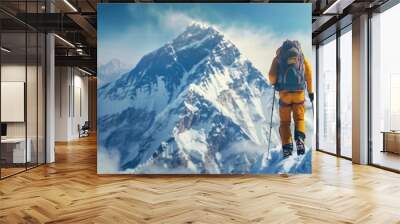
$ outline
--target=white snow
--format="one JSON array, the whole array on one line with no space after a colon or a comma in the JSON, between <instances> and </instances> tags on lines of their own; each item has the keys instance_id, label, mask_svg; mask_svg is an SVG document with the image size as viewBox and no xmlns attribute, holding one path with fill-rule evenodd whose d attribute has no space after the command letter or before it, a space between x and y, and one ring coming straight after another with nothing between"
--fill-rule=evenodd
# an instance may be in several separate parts
<instances>
[{"instance_id":1,"label":"white snow","mask_svg":"<svg viewBox=\"0 0 400 224\"><path fill-rule=\"evenodd\" d=\"M205 130L198 130L191 129L187 130L183 131L185 132L177 133L175 135L175 140L177 144L177 146L188 154L196 158L201 160L205 160L205 156L208 151L208 148L206 139L206 135L204 131Z\"/></svg>"},{"instance_id":2,"label":"white snow","mask_svg":"<svg viewBox=\"0 0 400 224\"><path fill-rule=\"evenodd\" d=\"M198 48L200 46L206 41L211 38L213 37L211 37L207 35L208 36L206 36L200 40L189 43L191 44L185 45L177 49L176 48L176 52L185 50L191 48Z\"/></svg>"}]
</instances>

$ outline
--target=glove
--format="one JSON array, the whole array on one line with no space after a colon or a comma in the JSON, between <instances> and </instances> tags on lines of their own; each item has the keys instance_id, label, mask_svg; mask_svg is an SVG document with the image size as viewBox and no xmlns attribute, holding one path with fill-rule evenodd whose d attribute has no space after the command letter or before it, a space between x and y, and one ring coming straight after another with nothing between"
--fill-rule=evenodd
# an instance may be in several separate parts
<instances>
[{"instance_id":1,"label":"glove","mask_svg":"<svg viewBox=\"0 0 400 224\"><path fill-rule=\"evenodd\" d=\"M314 100L314 93L309 93L309 98L312 103Z\"/></svg>"}]
</instances>

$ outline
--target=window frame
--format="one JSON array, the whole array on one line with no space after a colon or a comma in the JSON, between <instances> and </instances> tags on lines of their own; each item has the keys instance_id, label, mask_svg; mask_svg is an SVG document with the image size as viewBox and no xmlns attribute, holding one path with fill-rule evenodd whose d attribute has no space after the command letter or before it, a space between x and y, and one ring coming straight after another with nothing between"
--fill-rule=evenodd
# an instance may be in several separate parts
<instances>
[{"instance_id":1,"label":"window frame","mask_svg":"<svg viewBox=\"0 0 400 224\"><path fill-rule=\"evenodd\" d=\"M352 158L343 155L341 148L341 115L340 117L341 109L340 107L341 103L341 92L340 88L341 80L340 48L341 36L348 32L352 32L352 23L350 23L342 28L338 30L333 34L324 39L317 44L316 45L316 69L315 73L316 81L316 134L316 151L322 152L331 155L348 160L352 160ZM320 123L319 106L320 106L318 101L319 97L320 73L319 75L320 61L320 57L319 48L322 43L326 44L331 41L336 41L336 62L335 60L336 66L336 149L335 153L330 152L321 148L320 149L319 134L319 121Z\"/></svg>"}]
</instances>

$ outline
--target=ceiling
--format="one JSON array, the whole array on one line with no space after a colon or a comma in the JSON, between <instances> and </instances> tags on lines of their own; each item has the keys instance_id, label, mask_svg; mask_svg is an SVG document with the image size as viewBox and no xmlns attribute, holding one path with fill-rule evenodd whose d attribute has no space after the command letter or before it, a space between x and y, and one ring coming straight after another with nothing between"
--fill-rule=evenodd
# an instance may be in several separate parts
<instances>
[{"instance_id":1,"label":"ceiling","mask_svg":"<svg viewBox=\"0 0 400 224\"><path fill-rule=\"evenodd\" d=\"M58 35L56 38L56 65L78 66L96 74L97 42L97 22L96 7L97 3L146 2L194 2L187 0L97 0L36 0L32 1L20 0L1 0L0 5L0 19L3 32L15 33L28 27L32 30L43 32L54 32ZM336 32L337 27L344 26L351 24L352 16L356 16L360 13L378 7L389 0L294 0L290 1L278 0L249 0L252 2L289 3L312 3L313 15L312 19L313 33L313 43L315 44ZM242 0L232 0L229 2L249 2ZM201 0L195 2L215 2L217 1ZM12 34L7 34L8 38L12 38Z\"/></svg>"}]
</instances>

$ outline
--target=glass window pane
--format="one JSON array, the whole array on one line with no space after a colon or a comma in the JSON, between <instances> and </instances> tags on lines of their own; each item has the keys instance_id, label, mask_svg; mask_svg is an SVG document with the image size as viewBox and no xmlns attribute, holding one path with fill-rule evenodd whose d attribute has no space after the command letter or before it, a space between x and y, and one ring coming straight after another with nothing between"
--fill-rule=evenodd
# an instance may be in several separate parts
<instances>
[{"instance_id":1,"label":"glass window pane","mask_svg":"<svg viewBox=\"0 0 400 224\"><path fill-rule=\"evenodd\" d=\"M22 22L15 19L0 11L0 44L2 48L0 61L1 73L1 111L2 137L0 147L0 177L2 178L25 170L45 161L45 71L44 67L45 63L45 35L27 26ZM34 1L0 1L0 6L15 15L21 16L25 13L45 13L45 0L36 0Z\"/></svg>"},{"instance_id":2,"label":"glass window pane","mask_svg":"<svg viewBox=\"0 0 400 224\"><path fill-rule=\"evenodd\" d=\"M341 155L351 158L352 156L352 32L350 31L340 36L340 67L341 71L340 75L340 103L341 137L341 145L340 147L341 151Z\"/></svg>"},{"instance_id":3,"label":"glass window pane","mask_svg":"<svg viewBox=\"0 0 400 224\"><path fill-rule=\"evenodd\" d=\"M37 96L37 79L38 69L37 65L38 61L38 51L37 47L38 43L38 37L36 32L28 32L27 35L28 40L27 43L28 52L27 59L27 78L26 85L27 91L26 98L27 108L27 137L28 149L30 146L30 161L27 163L28 169L37 165L37 160L38 156L37 151L37 134L38 130L37 121Z\"/></svg>"},{"instance_id":4,"label":"glass window pane","mask_svg":"<svg viewBox=\"0 0 400 224\"><path fill-rule=\"evenodd\" d=\"M38 79L38 34L35 30L27 29L27 63L26 98L26 102L27 106L26 110L27 116L26 114L27 119L26 123L27 127L27 140L28 148L30 148L30 159L27 164L28 169L29 168L37 166L38 161L38 143L37 139L38 125L38 107L37 109L38 101L38 87L37 89ZM31 2L27 2L26 11L28 13L37 13L39 10L39 6L37 1L33 1Z\"/></svg>"},{"instance_id":5,"label":"glass window pane","mask_svg":"<svg viewBox=\"0 0 400 224\"><path fill-rule=\"evenodd\" d=\"M398 43L400 38L400 34L397 29L392 28L397 27L400 20L400 5L397 5L392 8L380 14L375 15L372 19L372 62L372 70L371 85L372 89L371 104L371 119L372 123L371 127L372 139L372 163L393 169L400 170L400 107L399 103L400 87L400 68L398 60L398 56L400 51L400 46Z\"/></svg>"},{"instance_id":6,"label":"glass window pane","mask_svg":"<svg viewBox=\"0 0 400 224\"><path fill-rule=\"evenodd\" d=\"M315 94L315 89L317 85L316 84L316 64L317 58L316 47L314 44L312 47L312 54L313 76L313 90ZM313 135L312 149L316 150L316 139L314 136L316 136L316 126L317 122L314 116L313 119ZM316 113L315 109L316 110L315 106L314 106L313 107L313 117ZM314 101L314 105L315 105L316 105L316 98Z\"/></svg>"},{"instance_id":7,"label":"glass window pane","mask_svg":"<svg viewBox=\"0 0 400 224\"><path fill-rule=\"evenodd\" d=\"M38 164L42 164L45 163L45 107L45 61L46 57L45 50L45 35L39 32L38 53L39 62L38 65L38 120Z\"/></svg>"},{"instance_id":8,"label":"glass window pane","mask_svg":"<svg viewBox=\"0 0 400 224\"><path fill-rule=\"evenodd\" d=\"M319 136L318 143L319 149L322 150L333 153L336 153L336 42L337 41L333 40L319 47L319 61L318 84L318 138Z\"/></svg>"},{"instance_id":9,"label":"glass window pane","mask_svg":"<svg viewBox=\"0 0 400 224\"><path fill-rule=\"evenodd\" d=\"M1 121L2 125L1 154L2 178L25 170L26 162L29 157L30 150L26 148L26 131L25 108L26 74L26 32L3 32L1 35L1 45L3 49L7 49L6 51L2 50L1 63Z\"/></svg>"}]
</instances>

